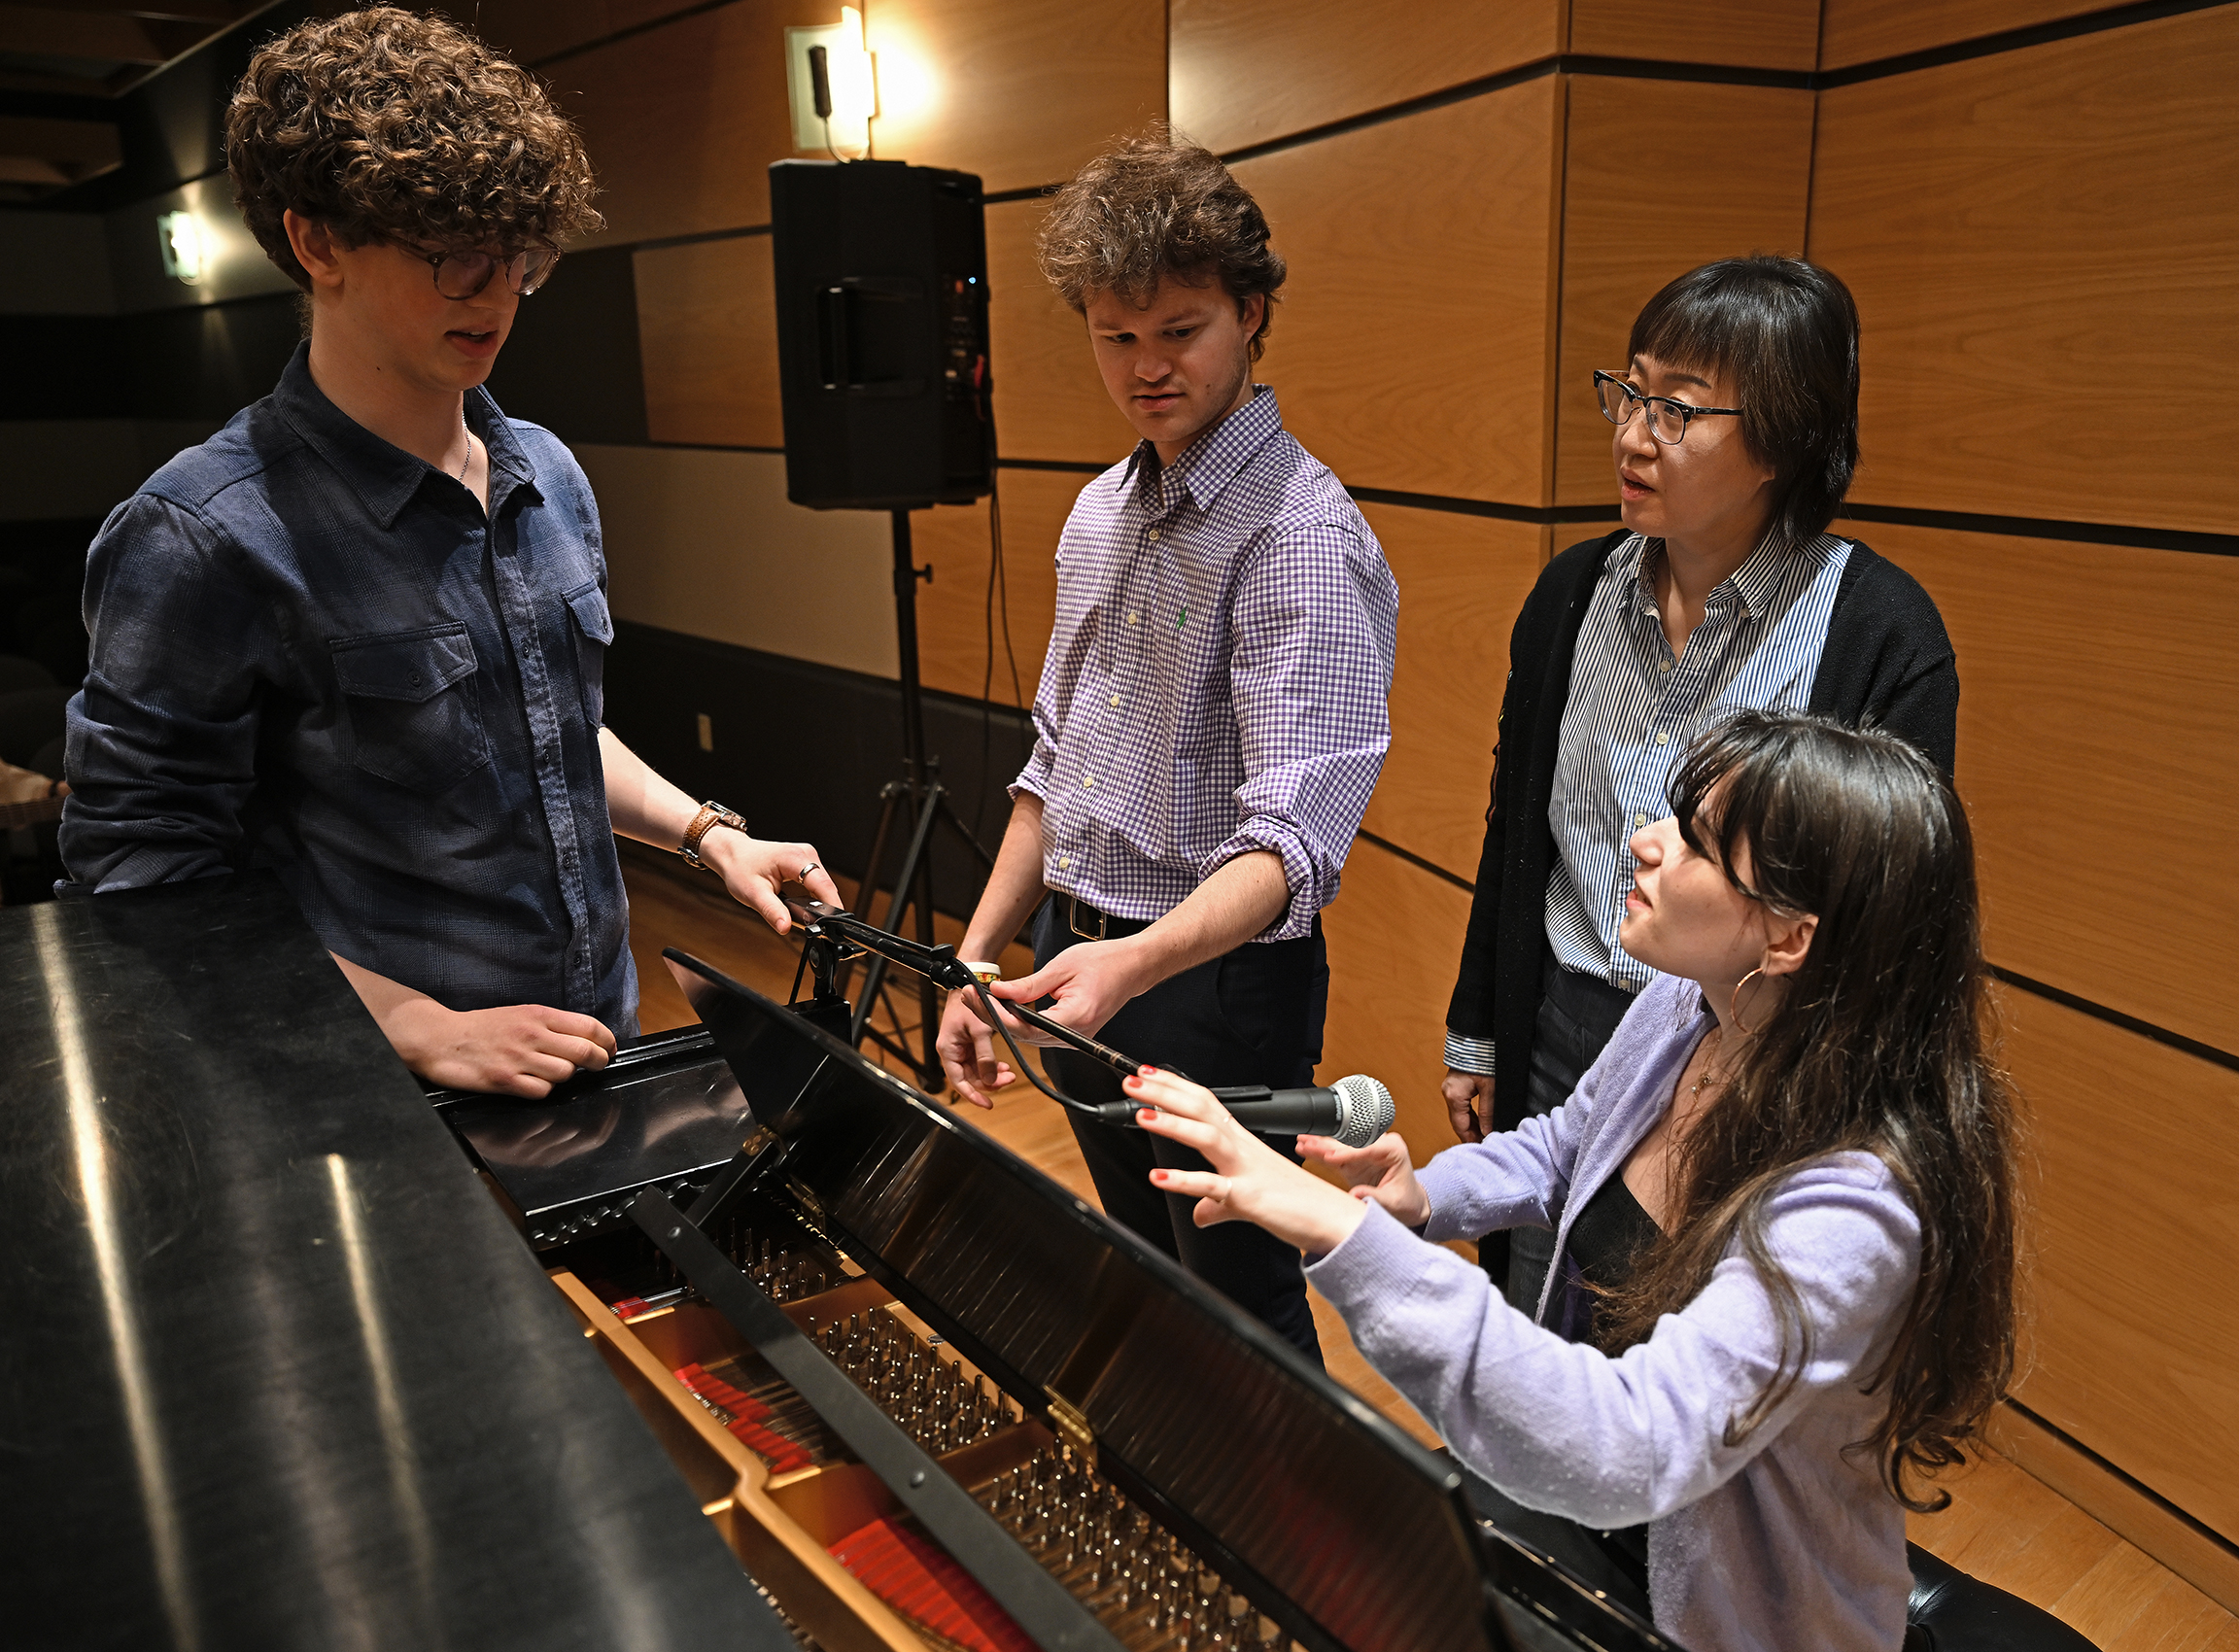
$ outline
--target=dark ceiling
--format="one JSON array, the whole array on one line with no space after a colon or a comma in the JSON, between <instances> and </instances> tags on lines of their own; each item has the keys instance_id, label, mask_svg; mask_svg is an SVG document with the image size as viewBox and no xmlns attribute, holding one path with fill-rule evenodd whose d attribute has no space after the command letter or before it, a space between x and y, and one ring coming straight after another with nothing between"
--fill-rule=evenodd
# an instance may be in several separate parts
<instances>
[{"instance_id":1,"label":"dark ceiling","mask_svg":"<svg viewBox=\"0 0 2239 1652\"><path fill-rule=\"evenodd\" d=\"M12 106L117 99L171 62L271 5L274 0L146 0L141 4L106 4L91 0L43 0L39 5L0 4L0 92ZM122 160L118 128L112 120L80 118L75 108L71 118L30 113L0 115L0 201L30 202L114 169Z\"/></svg>"}]
</instances>

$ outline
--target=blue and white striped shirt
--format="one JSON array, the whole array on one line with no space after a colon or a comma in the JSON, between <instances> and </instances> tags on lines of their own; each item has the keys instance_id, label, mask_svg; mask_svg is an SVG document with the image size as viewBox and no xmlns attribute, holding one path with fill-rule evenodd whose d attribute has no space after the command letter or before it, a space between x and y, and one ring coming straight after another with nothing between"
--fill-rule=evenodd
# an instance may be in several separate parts
<instances>
[{"instance_id":1,"label":"blue and white striped shirt","mask_svg":"<svg viewBox=\"0 0 2239 1652\"><path fill-rule=\"evenodd\" d=\"M1713 589L1682 657L1674 657L1661 622L1654 587L1663 541L1636 534L1621 544L1602 570L1576 643L1548 813L1557 852L1547 890L1545 934L1560 966L1636 993L1656 975L1617 946L1617 933L1636 866L1628 844L1632 832L1670 813L1667 786L1691 737L1737 709L1804 710L1810 699L1840 581L1851 551L1850 542L1823 533L1791 551L1771 534L1737 571ZM1448 1034L1447 1064L1463 1071L1493 1072L1492 1041Z\"/></svg>"},{"instance_id":2,"label":"blue and white striped shirt","mask_svg":"<svg viewBox=\"0 0 2239 1652\"><path fill-rule=\"evenodd\" d=\"M1274 392L1260 385L1250 399L1163 468L1149 442L1083 489L1059 540L1055 621L1033 709L1038 740L1015 786L1044 800L1043 881L1119 917L1153 921L1175 908L1222 864L1257 849L1281 855L1291 903L1257 941L1299 939L1331 898L1389 744L1388 695L1395 654L1396 585L1373 534L1338 480L1283 430Z\"/></svg>"}]
</instances>

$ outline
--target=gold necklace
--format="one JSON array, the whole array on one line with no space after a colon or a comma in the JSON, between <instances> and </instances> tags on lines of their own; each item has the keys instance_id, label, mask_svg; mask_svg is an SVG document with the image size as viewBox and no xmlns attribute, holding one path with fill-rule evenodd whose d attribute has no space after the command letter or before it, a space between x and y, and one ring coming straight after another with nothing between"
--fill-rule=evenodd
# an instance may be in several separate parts
<instances>
[{"instance_id":1,"label":"gold necklace","mask_svg":"<svg viewBox=\"0 0 2239 1652\"><path fill-rule=\"evenodd\" d=\"M1690 1087L1689 1096L1691 1101L1699 1097L1705 1087L1710 1084L1715 1075L1715 1055L1705 1056L1703 1072ZM1723 1025L1715 1027L1705 1040L1705 1044L1714 1039L1719 1041L1722 1050Z\"/></svg>"}]
</instances>

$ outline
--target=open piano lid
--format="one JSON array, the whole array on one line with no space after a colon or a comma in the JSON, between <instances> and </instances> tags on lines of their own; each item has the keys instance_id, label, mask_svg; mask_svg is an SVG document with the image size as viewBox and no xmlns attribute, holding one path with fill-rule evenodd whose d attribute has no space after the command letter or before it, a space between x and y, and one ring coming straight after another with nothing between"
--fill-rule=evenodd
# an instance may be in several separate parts
<instances>
[{"instance_id":1,"label":"open piano lid","mask_svg":"<svg viewBox=\"0 0 2239 1652\"><path fill-rule=\"evenodd\" d=\"M1672 1643L1470 1517L1455 1470L1193 1276L981 1132L802 1017L673 947L663 955L738 1079L762 1129L746 1152L764 1153L758 1184L782 1189L839 1244L1019 1398L1046 1395L1062 1433L1070 1416L1085 1423L1104 1458L1306 1615L1337 1645L1361 1652L1599 1646L1612 1652L1647 1652Z\"/></svg>"}]
</instances>

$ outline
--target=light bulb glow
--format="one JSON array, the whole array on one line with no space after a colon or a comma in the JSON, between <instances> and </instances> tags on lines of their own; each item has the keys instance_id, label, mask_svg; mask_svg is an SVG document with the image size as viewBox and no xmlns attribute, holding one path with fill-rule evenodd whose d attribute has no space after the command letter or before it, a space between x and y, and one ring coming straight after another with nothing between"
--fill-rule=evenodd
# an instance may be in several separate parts
<instances>
[{"instance_id":1,"label":"light bulb glow","mask_svg":"<svg viewBox=\"0 0 2239 1652\"><path fill-rule=\"evenodd\" d=\"M197 285L204 272L205 250L201 224L190 211L177 211L157 216L156 224L165 275L187 285Z\"/></svg>"},{"instance_id":2,"label":"light bulb glow","mask_svg":"<svg viewBox=\"0 0 2239 1652\"><path fill-rule=\"evenodd\" d=\"M870 147L870 122L879 112L876 71L872 54L865 50L862 13L854 6L844 6L838 24L787 28L788 85L797 149L808 151L830 150L842 154L867 154ZM814 114L812 77L807 55L811 47L823 48L831 110L829 120Z\"/></svg>"}]
</instances>

